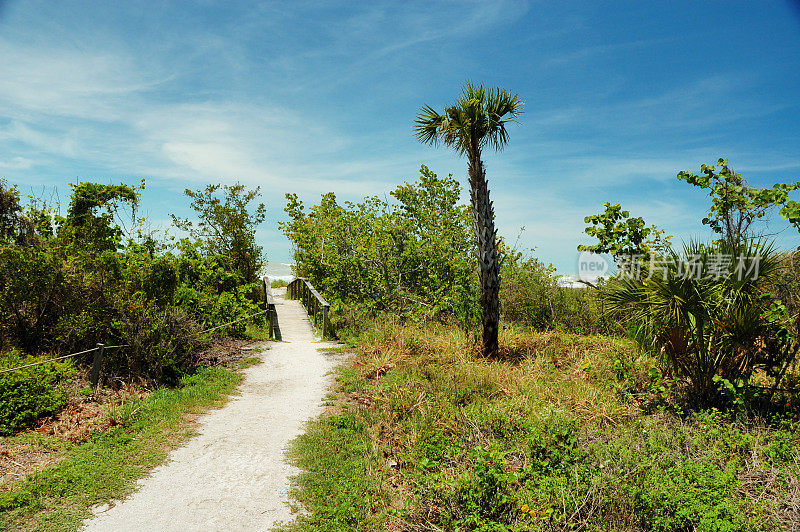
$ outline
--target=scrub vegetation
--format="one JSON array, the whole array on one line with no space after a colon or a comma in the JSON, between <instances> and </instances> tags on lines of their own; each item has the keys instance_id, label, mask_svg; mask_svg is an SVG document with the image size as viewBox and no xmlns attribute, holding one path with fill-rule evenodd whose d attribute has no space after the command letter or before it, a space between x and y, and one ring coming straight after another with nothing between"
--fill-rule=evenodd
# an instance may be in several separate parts
<instances>
[{"instance_id":1,"label":"scrub vegetation","mask_svg":"<svg viewBox=\"0 0 800 532\"><path fill-rule=\"evenodd\" d=\"M481 335L480 273L467 207L461 203L458 182L422 168L420 178L395 189L392 202L377 198L339 205L331 193L306 212L298 196L289 196L287 235L296 247L296 267L332 301L334 330L354 354L338 374L337 387L328 410L294 445L295 460L304 470L296 480L296 496L305 510L289 528L299 530L617 530L702 531L791 530L800 520L798 420L798 271L796 253L779 249L756 229L758 220L773 206L792 224L796 205L787 197L794 184L754 190L722 160L722 170L704 165L705 180L681 171L678 178L710 190L712 206L705 223L720 237L716 241L673 247L670 236L614 205L585 221L599 244L583 248L628 261L619 274L581 289L562 287L554 268L498 239L501 323L497 352L487 354ZM715 275L708 275L718 254L748 257ZM679 267L687 256L699 257L699 275L687 278ZM672 259L675 266L653 275L651 258ZM736 277L735 267L751 268L759 261L759 276ZM645 275L631 276L632 263Z\"/></svg>"},{"instance_id":2,"label":"scrub vegetation","mask_svg":"<svg viewBox=\"0 0 800 532\"><path fill-rule=\"evenodd\" d=\"M217 327L262 311L264 291L257 275L265 259L254 238L256 228L264 218L264 205L254 205L259 190L247 190L242 186L211 186L199 191L186 190L197 220L176 219L176 225L189 235L179 239L147 231L147 221L137 215L144 182L136 186L83 182L72 184L65 216L57 204L20 196L18 189L0 181L0 513L0 528L20 530L75 530L90 513L89 507L123 497L132 490L136 481L192 433L191 417L224 401L241 380L237 370L259 362L236 349L236 342L267 339L263 313L222 328ZM70 354L94 348L99 342L122 347L105 350L99 386L93 389L88 379L94 353L65 358Z\"/></svg>"}]
</instances>

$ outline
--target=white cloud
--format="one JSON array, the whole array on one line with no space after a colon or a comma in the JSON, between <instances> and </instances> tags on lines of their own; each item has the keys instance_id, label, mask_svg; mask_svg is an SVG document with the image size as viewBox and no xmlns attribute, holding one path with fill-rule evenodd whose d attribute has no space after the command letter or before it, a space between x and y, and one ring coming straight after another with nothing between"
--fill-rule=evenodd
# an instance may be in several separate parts
<instances>
[{"instance_id":1,"label":"white cloud","mask_svg":"<svg viewBox=\"0 0 800 532\"><path fill-rule=\"evenodd\" d=\"M22 157L14 157L6 161L0 159L0 168L12 169L19 170L25 170L31 168L35 162L30 159Z\"/></svg>"},{"instance_id":2,"label":"white cloud","mask_svg":"<svg viewBox=\"0 0 800 532\"><path fill-rule=\"evenodd\" d=\"M53 177L144 176L164 196L209 182L238 180L261 187L274 217L279 217L284 192L297 192L310 203L322 192L335 191L341 200L386 194L400 182L414 178L421 161L442 175L451 171L463 181L466 163L447 150L422 147L413 140L410 123L420 103L445 104L465 77L482 76L503 83L513 78L524 86L527 73L508 68L518 66L575 69L574 63L668 41L662 38L580 48L573 29L576 15L528 17L531 28L511 27L528 9L528 3L498 2L393 4L372 2L347 7L319 1L312 4L205 5L201 8L166 4L158 14L138 13L142 7L51 7L57 14L15 5L16 12L27 11L27 23L6 19L0 39L0 154L0 168L10 176L30 173L42 181ZM776 98L765 102L755 90L761 82L758 73L712 71L704 77L646 88L632 95L623 77L603 80L582 92L567 90L563 98L537 100L534 92L506 153L486 156L501 231L510 237L526 225L523 246L536 245L544 256L567 257L582 237L584 215L600 210L603 201L617 201L649 223L685 227L691 223L690 201L666 197L678 170L695 168L719 155L728 155L742 173L797 170L796 154L779 146L771 154L728 132L740 120L764 117L784 108ZM501 55L484 58L490 48L472 52L469 45L500 33L510 38ZM528 89L546 91L560 88L532 69ZM96 25L81 24L91 9L103 10ZM132 23L126 17L135 11L143 18ZM585 17L584 31L592 30L592 17ZM575 50L547 57L547 50ZM207 9L219 15L209 24Z\"/></svg>"}]
</instances>

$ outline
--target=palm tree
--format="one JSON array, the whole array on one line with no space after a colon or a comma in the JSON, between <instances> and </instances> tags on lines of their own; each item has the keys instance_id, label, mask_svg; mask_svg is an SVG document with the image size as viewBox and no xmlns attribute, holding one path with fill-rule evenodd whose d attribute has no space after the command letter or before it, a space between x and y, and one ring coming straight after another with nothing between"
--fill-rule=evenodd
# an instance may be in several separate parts
<instances>
[{"instance_id":1,"label":"palm tree","mask_svg":"<svg viewBox=\"0 0 800 532\"><path fill-rule=\"evenodd\" d=\"M415 134L421 143L435 145L441 141L444 145L454 148L459 154L467 156L471 206L478 249L483 319L482 349L484 356L496 356L498 349L500 280L493 206L490 200L484 165L481 159L482 150L487 144L500 152L510 140L506 125L514 120L521 111L522 103L519 97L499 88L487 89L468 82L463 86L462 93L452 106L446 107L442 115L429 106L422 107L415 121Z\"/></svg>"},{"instance_id":2,"label":"palm tree","mask_svg":"<svg viewBox=\"0 0 800 532\"><path fill-rule=\"evenodd\" d=\"M711 245L694 242L684 245L683 257L692 259L692 270L681 266L679 254L671 250L660 262L663 267L658 271L650 271L647 279L628 277L612 278L601 293L609 310L624 313L632 323L638 325L637 339L643 346L661 353L672 366L674 374L689 381L692 398L702 406L711 406L721 400L717 376L735 383L739 378L748 381L758 370L774 380L773 394L798 351L797 341L791 332L790 316L781 313L781 305L770 291L786 258L773 250L772 245L760 240L746 238L742 241L729 242L725 240ZM716 259L724 259L731 261L722 269Z\"/></svg>"}]
</instances>

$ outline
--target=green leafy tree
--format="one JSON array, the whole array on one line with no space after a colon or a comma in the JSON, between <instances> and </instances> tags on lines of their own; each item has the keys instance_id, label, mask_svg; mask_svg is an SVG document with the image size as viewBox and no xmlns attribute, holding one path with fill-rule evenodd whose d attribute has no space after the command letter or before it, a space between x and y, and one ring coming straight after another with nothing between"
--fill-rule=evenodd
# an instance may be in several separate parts
<instances>
[{"instance_id":1,"label":"green leafy tree","mask_svg":"<svg viewBox=\"0 0 800 532\"><path fill-rule=\"evenodd\" d=\"M144 179L138 187L124 184L116 185L107 185L90 182L70 183L72 194L66 218L57 217L57 222L60 227L59 236L66 239L77 249L88 251L116 251L122 243L123 230L120 225L119 210L122 205L130 206L134 220L140 197L140 191L144 189Z\"/></svg>"},{"instance_id":2,"label":"green leafy tree","mask_svg":"<svg viewBox=\"0 0 800 532\"><path fill-rule=\"evenodd\" d=\"M471 237L469 208L459 202L460 186L451 176L440 177L422 165L419 180L403 184L390 193L395 202L369 196L361 202L339 204L333 192L323 195L320 202L307 210L296 194L287 194L286 212L291 220L280 225L293 245L297 273L306 277L333 303L361 304L372 310L391 310L398 313L424 311L456 317L465 326L475 321L476 307L474 265L474 245Z\"/></svg>"},{"instance_id":3,"label":"green leafy tree","mask_svg":"<svg viewBox=\"0 0 800 532\"><path fill-rule=\"evenodd\" d=\"M612 204L605 202L605 211L599 214L585 217L584 222L593 224L585 229L585 234L598 239L598 243L593 245L579 245L577 250L598 253L609 253L616 259L622 259L645 256L648 252L663 253L669 248L671 236L665 236L663 231L654 226L647 226L641 217L631 218L628 210L622 210L620 204Z\"/></svg>"},{"instance_id":4,"label":"green leafy tree","mask_svg":"<svg viewBox=\"0 0 800 532\"><path fill-rule=\"evenodd\" d=\"M256 244L255 237L257 227L266 219L266 208L263 203L258 203L251 211L250 204L260 196L260 186L250 191L243 184L238 183L234 185L208 185L203 189L195 191L188 189L184 192L192 201L190 205L200 219L197 223L172 215L173 222L178 228L188 231L193 237L202 240L205 251L208 255L221 255L228 259L231 268L240 273L246 282L252 282L256 280L265 260L262 248Z\"/></svg>"},{"instance_id":5,"label":"green leafy tree","mask_svg":"<svg viewBox=\"0 0 800 532\"><path fill-rule=\"evenodd\" d=\"M22 214L22 210L19 193L16 187L9 187L4 180L0 179L0 241L9 241L21 244L27 240L28 236L32 234L33 226L29 220Z\"/></svg>"},{"instance_id":6,"label":"green leafy tree","mask_svg":"<svg viewBox=\"0 0 800 532\"><path fill-rule=\"evenodd\" d=\"M518 95L513 95L500 88L488 89L468 83L463 86L462 93L453 105L445 108L444 113L440 114L430 106L423 106L415 122L415 133L421 143L434 145L440 142L467 157L472 215L477 244L481 291L481 302L483 326L482 351L485 356L495 356L498 351L498 343L500 308L499 292L500 288L500 260L497 247L493 205L490 199L484 164L481 157L483 149L488 145L499 151L505 147L509 140L507 125L515 120L521 111L522 102Z\"/></svg>"},{"instance_id":7,"label":"green leafy tree","mask_svg":"<svg viewBox=\"0 0 800 532\"><path fill-rule=\"evenodd\" d=\"M779 206L781 216L800 229L800 203L788 199L788 193L800 189L800 182L790 183L778 183L769 188L758 188L749 186L745 179L731 168L727 159L720 158L717 162L718 166L702 164L700 174L682 171L677 175L678 179L708 191L712 203L707 216L701 221L729 243L738 243L752 233L754 223L758 220L764 218L771 209Z\"/></svg>"},{"instance_id":8,"label":"green leafy tree","mask_svg":"<svg viewBox=\"0 0 800 532\"><path fill-rule=\"evenodd\" d=\"M59 315L59 300L63 298L65 273L62 262L55 254L39 249L35 246L19 246L0 243L0 319L0 340L5 336L5 341L0 342L0 347L7 343L15 344L28 353L36 352L46 334L51 331Z\"/></svg>"}]
</instances>

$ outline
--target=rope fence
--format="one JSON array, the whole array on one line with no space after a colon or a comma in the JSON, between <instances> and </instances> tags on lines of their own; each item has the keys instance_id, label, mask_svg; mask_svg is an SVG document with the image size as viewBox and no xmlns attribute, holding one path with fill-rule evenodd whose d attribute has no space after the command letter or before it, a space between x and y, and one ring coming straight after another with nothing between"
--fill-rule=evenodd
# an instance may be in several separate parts
<instances>
[{"instance_id":1,"label":"rope fence","mask_svg":"<svg viewBox=\"0 0 800 532\"><path fill-rule=\"evenodd\" d=\"M0 374L1 374L21 369L23 369L35 366L45 363L53 362L80 355L85 354L96 351L99 348L95 347L87 350L57 357L50 359L43 360L17 367L0 370ZM122 346L111 346L107 348L116 347L124 347Z\"/></svg>"},{"instance_id":2,"label":"rope fence","mask_svg":"<svg viewBox=\"0 0 800 532\"><path fill-rule=\"evenodd\" d=\"M228 326L251 318L265 313L269 313L270 312L269 308L264 310L260 311L238 319L212 328L194 333L191 335L184 336L183 338L194 335L199 336L206 333Z\"/></svg>"},{"instance_id":3,"label":"rope fence","mask_svg":"<svg viewBox=\"0 0 800 532\"><path fill-rule=\"evenodd\" d=\"M58 361L90 353L95 353L90 377L93 387L96 387L99 381L99 373L102 363L103 355L106 350L130 347L130 344L124 344L107 346L99 342L95 348L91 348L86 350L39 361L12 368L8 368L0 370L0 374L7 373L39 365ZM226 323L221 325L187 335L179 338L187 338L191 336L198 336L229 326L265 313L269 314L269 334L271 338L273 334L273 321L274 305L271 294L269 280L268 276L262 279L265 294L264 309L260 311Z\"/></svg>"}]
</instances>

